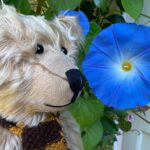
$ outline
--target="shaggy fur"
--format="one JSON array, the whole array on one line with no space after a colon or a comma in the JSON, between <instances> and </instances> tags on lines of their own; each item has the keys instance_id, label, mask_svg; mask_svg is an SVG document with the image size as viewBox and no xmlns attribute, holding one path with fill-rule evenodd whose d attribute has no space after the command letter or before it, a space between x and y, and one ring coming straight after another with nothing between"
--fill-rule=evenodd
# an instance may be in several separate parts
<instances>
[{"instance_id":1,"label":"shaggy fur","mask_svg":"<svg viewBox=\"0 0 150 150\"><path fill-rule=\"evenodd\" d=\"M7 6L3 4L0 13L0 92L0 115L7 120L20 123L21 122L29 126L33 126L38 124L45 119L48 112L54 112L52 113L60 112L60 122L64 129L66 140L70 149L73 150L81 150L82 146L80 136L80 131L78 126L69 112L65 111L65 107L56 108L45 106L44 104L56 105L61 106L70 103L73 94L66 77L65 72L68 70L77 68L75 61L75 55L82 40L81 31L80 27L79 27L75 17L57 17L51 21L46 21L43 17L27 16L17 13L14 7ZM0 150L21 150L21 140L17 136L13 135L6 130L0 127ZM37 44L43 45L44 53L42 54L36 54ZM61 47L65 47L68 51L67 56L61 51Z\"/></svg>"}]
</instances>

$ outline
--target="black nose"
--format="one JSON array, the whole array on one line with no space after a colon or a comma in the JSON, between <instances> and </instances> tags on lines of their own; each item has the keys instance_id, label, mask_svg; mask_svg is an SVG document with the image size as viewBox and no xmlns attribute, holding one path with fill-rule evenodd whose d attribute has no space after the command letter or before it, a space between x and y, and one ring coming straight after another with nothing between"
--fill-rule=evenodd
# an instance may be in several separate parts
<instances>
[{"instance_id":1,"label":"black nose","mask_svg":"<svg viewBox=\"0 0 150 150\"><path fill-rule=\"evenodd\" d=\"M66 73L67 79L68 79L71 90L75 93L79 93L82 89L84 85L85 81L84 82L84 78L80 71L77 69L70 69L72 70L68 70Z\"/></svg>"}]
</instances>

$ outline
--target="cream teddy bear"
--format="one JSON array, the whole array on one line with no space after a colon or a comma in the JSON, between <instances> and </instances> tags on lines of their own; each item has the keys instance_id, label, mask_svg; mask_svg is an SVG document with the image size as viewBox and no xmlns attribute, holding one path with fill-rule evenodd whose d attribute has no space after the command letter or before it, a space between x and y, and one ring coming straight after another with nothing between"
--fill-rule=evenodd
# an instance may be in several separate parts
<instances>
[{"instance_id":1,"label":"cream teddy bear","mask_svg":"<svg viewBox=\"0 0 150 150\"><path fill-rule=\"evenodd\" d=\"M78 68L75 61L75 55L79 47L83 40L82 32L80 27L77 22L76 17L70 16L60 16L51 21L47 21L42 17L28 16L17 13L15 8L3 4L0 13L0 150L77 150L81 150L83 149L81 140L79 127L71 115L66 109L69 105L73 103L82 90L84 83L83 77Z\"/></svg>"}]
</instances>

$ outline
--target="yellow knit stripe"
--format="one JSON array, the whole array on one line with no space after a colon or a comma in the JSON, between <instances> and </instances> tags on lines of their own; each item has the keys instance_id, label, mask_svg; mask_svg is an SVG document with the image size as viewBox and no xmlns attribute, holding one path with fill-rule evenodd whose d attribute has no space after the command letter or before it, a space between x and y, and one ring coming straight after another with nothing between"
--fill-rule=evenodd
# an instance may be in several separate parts
<instances>
[{"instance_id":1,"label":"yellow knit stripe","mask_svg":"<svg viewBox=\"0 0 150 150\"><path fill-rule=\"evenodd\" d=\"M45 149L46 150L69 150L67 147L67 145L63 137L60 141L55 142L51 144L48 144Z\"/></svg>"},{"instance_id":2,"label":"yellow knit stripe","mask_svg":"<svg viewBox=\"0 0 150 150\"><path fill-rule=\"evenodd\" d=\"M47 145L44 150L70 150L67 148L67 144L64 137L63 129L62 128L61 134L62 138L58 141L48 144ZM21 137L23 130L25 127L25 125L21 123L19 124L17 124L17 125L10 128L9 129L10 132L20 137ZM53 120L56 120L58 123L58 118L55 116L51 114L45 119L44 123L45 122Z\"/></svg>"},{"instance_id":3,"label":"yellow knit stripe","mask_svg":"<svg viewBox=\"0 0 150 150\"><path fill-rule=\"evenodd\" d=\"M22 131L23 133L23 127L24 129L25 125L20 123L21 124L17 124L17 126L14 126L10 128L9 129L10 132L20 137L21 137Z\"/></svg>"}]
</instances>

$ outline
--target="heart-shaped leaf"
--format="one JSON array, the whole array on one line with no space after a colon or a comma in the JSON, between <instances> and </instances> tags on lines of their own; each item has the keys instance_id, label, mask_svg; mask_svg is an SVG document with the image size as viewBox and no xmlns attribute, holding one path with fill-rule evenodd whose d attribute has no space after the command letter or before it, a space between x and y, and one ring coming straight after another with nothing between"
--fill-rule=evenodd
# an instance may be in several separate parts
<instances>
[{"instance_id":1,"label":"heart-shaped leaf","mask_svg":"<svg viewBox=\"0 0 150 150\"><path fill-rule=\"evenodd\" d=\"M104 109L104 105L93 96L89 97L88 99L80 98L79 99L70 109L73 115L81 127L86 127L91 125L98 121L98 120L102 117Z\"/></svg>"},{"instance_id":2,"label":"heart-shaped leaf","mask_svg":"<svg viewBox=\"0 0 150 150\"><path fill-rule=\"evenodd\" d=\"M137 19L138 19L140 15L143 8L143 2L144 4L143 0L121 0L123 7L128 14L136 20Z\"/></svg>"},{"instance_id":3,"label":"heart-shaped leaf","mask_svg":"<svg viewBox=\"0 0 150 150\"><path fill-rule=\"evenodd\" d=\"M84 149L87 150L93 150L101 140L103 133L103 129L102 125L100 121L97 122L97 123L89 127L83 129L82 134Z\"/></svg>"}]
</instances>

